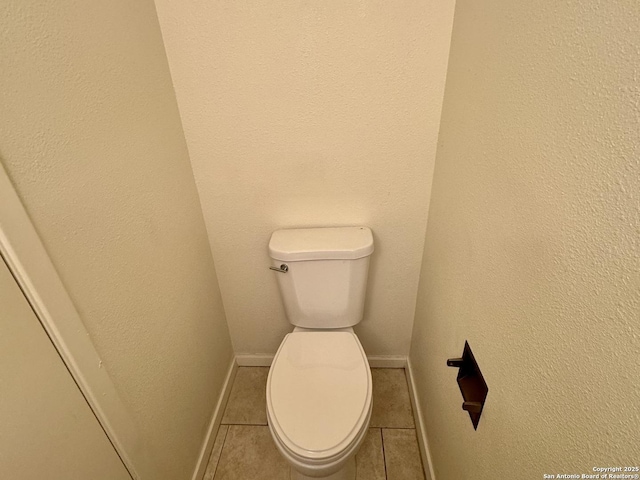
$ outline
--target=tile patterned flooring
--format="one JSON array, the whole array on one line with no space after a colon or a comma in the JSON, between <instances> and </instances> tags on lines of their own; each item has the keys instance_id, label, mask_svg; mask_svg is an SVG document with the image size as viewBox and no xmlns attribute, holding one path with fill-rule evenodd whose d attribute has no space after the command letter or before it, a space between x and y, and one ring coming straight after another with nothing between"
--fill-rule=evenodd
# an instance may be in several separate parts
<instances>
[{"instance_id":1,"label":"tile patterned flooring","mask_svg":"<svg viewBox=\"0 0 640 480\"><path fill-rule=\"evenodd\" d=\"M265 396L268 367L239 367L203 480L289 480L289 467L274 445L267 425ZM360 450L356 456L357 480L424 480L423 471L404 369L376 369L372 370L373 386L373 408L369 431Z\"/></svg>"}]
</instances>

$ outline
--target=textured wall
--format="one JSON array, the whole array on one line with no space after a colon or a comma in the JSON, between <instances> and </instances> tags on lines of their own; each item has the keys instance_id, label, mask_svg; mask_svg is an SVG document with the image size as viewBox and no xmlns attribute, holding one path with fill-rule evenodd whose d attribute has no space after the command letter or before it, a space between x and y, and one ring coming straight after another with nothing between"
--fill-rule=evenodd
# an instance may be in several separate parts
<instances>
[{"instance_id":1,"label":"textured wall","mask_svg":"<svg viewBox=\"0 0 640 480\"><path fill-rule=\"evenodd\" d=\"M267 244L272 230L289 227L365 224L374 230L376 249L372 262L364 323L357 330L369 354L408 354L419 272L453 10L453 2L419 1L388 2L363 0L357 2L294 0L231 2L176 2L156 0L157 9L214 256L227 317L236 353L274 353L289 326L280 301L274 274L268 270Z\"/></svg>"},{"instance_id":2,"label":"textured wall","mask_svg":"<svg viewBox=\"0 0 640 480\"><path fill-rule=\"evenodd\" d=\"M52 2L15 0L0 5L0 112L0 156L20 195L107 368L136 421L155 471L151 478L173 480L190 478L231 358L232 351L199 202L187 152L153 1L75 2L71 0Z\"/></svg>"},{"instance_id":3,"label":"textured wall","mask_svg":"<svg viewBox=\"0 0 640 480\"><path fill-rule=\"evenodd\" d=\"M458 0L456 8L451 51L411 353L438 480L537 479L545 473L591 473L591 467L637 465L640 455L640 153L640 59L639 42L640 4L635 0L611 2L552 1L520 2ZM469 339L490 388L487 403L477 433L460 407L461 399L455 380L456 370L445 366L446 358L460 355L465 339Z\"/></svg>"},{"instance_id":4,"label":"textured wall","mask_svg":"<svg viewBox=\"0 0 640 480\"><path fill-rule=\"evenodd\" d=\"M0 478L25 480L58 479L132 480L85 400L61 358L4 261L0 258L0 356L0 384L2 388L2 402L0 410L0 422L2 429L0 436Z\"/></svg>"}]
</instances>

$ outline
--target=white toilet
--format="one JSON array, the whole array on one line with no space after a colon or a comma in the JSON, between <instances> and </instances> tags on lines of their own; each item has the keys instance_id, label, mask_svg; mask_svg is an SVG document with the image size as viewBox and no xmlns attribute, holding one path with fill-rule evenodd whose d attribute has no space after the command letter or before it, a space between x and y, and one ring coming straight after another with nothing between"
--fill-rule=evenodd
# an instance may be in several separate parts
<instances>
[{"instance_id":1,"label":"white toilet","mask_svg":"<svg viewBox=\"0 0 640 480\"><path fill-rule=\"evenodd\" d=\"M370 229L365 227L342 227L280 230L273 233L269 245L269 251L288 319L296 328L282 340L269 372L266 395L268 424L276 446L291 466L291 480L318 478L334 480L351 480L355 478L355 456L367 432L372 408L372 383L370 367L360 342L351 327L362 320L370 255L373 251L373 237Z\"/></svg>"}]
</instances>

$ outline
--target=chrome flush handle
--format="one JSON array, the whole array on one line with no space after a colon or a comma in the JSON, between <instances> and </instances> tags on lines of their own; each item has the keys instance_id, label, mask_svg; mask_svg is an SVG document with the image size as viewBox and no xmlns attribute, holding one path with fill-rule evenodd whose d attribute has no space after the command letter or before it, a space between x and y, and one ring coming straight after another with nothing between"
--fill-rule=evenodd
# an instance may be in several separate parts
<instances>
[{"instance_id":1,"label":"chrome flush handle","mask_svg":"<svg viewBox=\"0 0 640 480\"><path fill-rule=\"evenodd\" d=\"M284 264L281 264L279 268L277 267L268 267L272 270L281 273L287 273L289 268L288 265Z\"/></svg>"}]
</instances>

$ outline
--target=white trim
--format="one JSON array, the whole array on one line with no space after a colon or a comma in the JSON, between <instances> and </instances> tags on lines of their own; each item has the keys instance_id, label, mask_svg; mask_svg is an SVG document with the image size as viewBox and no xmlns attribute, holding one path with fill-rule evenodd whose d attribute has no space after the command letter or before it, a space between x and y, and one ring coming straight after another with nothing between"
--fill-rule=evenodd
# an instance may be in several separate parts
<instances>
[{"instance_id":1,"label":"white trim","mask_svg":"<svg viewBox=\"0 0 640 480\"><path fill-rule=\"evenodd\" d=\"M374 355L370 356L367 356L368 361L371 368L406 368L407 361L407 357L402 355Z\"/></svg>"},{"instance_id":2,"label":"white trim","mask_svg":"<svg viewBox=\"0 0 640 480\"><path fill-rule=\"evenodd\" d=\"M416 425L416 432L421 456L422 456L424 471L426 480L436 480L431 457L426 430L415 383L410 358L407 356L405 371L407 377L407 381L409 389L409 394L414 414L414 418Z\"/></svg>"},{"instance_id":3,"label":"white trim","mask_svg":"<svg viewBox=\"0 0 640 480\"><path fill-rule=\"evenodd\" d=\"M238 366L243 367L270 367L275 355L265 354L240 354L235 356Z\"/></svg>"},{"instance_id":4,"label":"white trim","mask_svg":"<svg viewBox=\"0 0 640 480\"><path fill-rule=\"evenodd\" d=\"M225 408L232 388L239 364L238 364L237 357L232 359L221 393L209 424L194 472L192 476L192 480L202 480L213 448L218 429L219 429Z\"/></svg>"},{"instance_id":5,"label":"white trim","mask_svg":"<svg viewBox=\"0 0 640 480\"><path fill-rule=\"evenodd\" d=\"M0 164L0 252L45 330L51 339L95 415L133 479L150 478L139 434L106 369L102 367L102 362L77 311L14 188L4 169Z\"/></svg>"},{"instance_id":6,"label":"white trim","mask_svg":"<svg viewBox=\"0 0 640 480\"><path fill-rule=\"evenodd\" d=\"M402 355L391 355L387 356L374 355L370 356L367 356L368 361L371 368L405 368L407 363L407 357ZM265 354L240 354L236 356L236 361L240 367L270 367L275 355Z\"/></svg>"}]
</instances>

